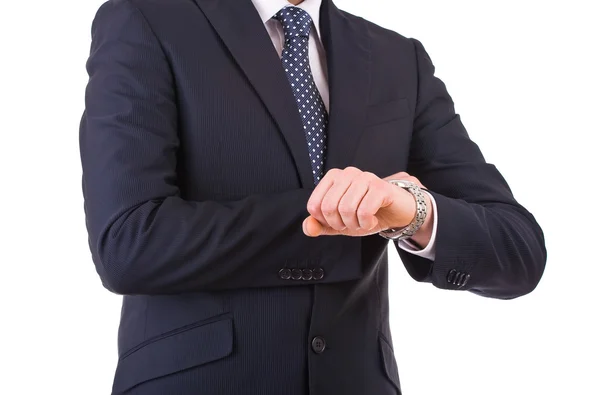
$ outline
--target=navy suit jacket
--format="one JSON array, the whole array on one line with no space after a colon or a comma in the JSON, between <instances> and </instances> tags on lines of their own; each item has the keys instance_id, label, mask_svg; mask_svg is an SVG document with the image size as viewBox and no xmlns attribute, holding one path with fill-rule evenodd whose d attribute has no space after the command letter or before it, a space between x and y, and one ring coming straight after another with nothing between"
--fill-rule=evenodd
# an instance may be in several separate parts
<instances>
[{"instance_id":1,"label":"navy suit jacket","mask_svg":"<svg viewBox=\"0 0 600 395\"><path fill-rule=\"evenodd\" d=\"M289 83L265 28L250 0L111 0L101 7L93 23L85 113L81 121L80 140L86 220L93 262L105 288L124 297L118 340L119 356L112 393L149 395L248 394L332 395L400 394L400 385L388 320L387 240L377 235L359 238L341 236L312 238L304 236L301 225L314 184L303 128ZM510 299L533 291L542 275L546 258L543 235L533 216L515 200L505 180L493 165L488 164L465 130L443 83L434 76L434 67L422 44L337 9L331 0L323 0L320 28L327 57L331 101L326 170L351 166L385 177L404 170L419 178L435 197L439 218L435 262L408 254L393 244L412 278L444 289L465 290L487 297Z\"/></svg>"}]
</instances>

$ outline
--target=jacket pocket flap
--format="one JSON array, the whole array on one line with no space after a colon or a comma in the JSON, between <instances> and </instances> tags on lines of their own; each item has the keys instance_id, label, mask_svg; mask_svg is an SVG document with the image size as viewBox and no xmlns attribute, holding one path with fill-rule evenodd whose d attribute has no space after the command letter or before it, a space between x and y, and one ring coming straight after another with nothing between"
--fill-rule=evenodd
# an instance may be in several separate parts
<instances>
[{"instance_id":1,"label":"jacket pocket flap","mask_svg":"<svg viewBox=\"0 0 600 395\"><path fill-rule=\"evenodd\" d=\"M379 338L380 348L382 357L382 361L384 368L386 374L388 378L397 390L399 395L401 394L400 383L397 365L392 347L384 337L380 333Z\"/></svg>"},{"instance_id":2,"label":"jacket pocket flap","mask_svg":"<svg viewBox=\"0 0 600 395\"><path fill-rule=\"evenodd\" d=\"M232 317L226 316L200 322L182 331L177 331L165 337L161 337L149 343L129 354L119 361L115 375L113 387L113 394L121 394L136 385L148 380L153 379L220 359L227 356L232 352L233 340Z\"/></svg>"}]
</instances>

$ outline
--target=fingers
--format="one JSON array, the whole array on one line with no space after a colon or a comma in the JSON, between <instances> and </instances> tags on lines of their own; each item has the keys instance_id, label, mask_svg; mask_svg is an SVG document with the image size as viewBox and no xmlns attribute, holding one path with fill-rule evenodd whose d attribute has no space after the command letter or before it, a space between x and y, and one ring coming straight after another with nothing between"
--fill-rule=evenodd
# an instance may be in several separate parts
<instances>
[{"instance_id":1,"label":"fingers","mask_svg":"<svg viewBox=\"0 0 600 395\"><path fill-rule=\"evenodd\" d=\"M306 235L312 237L331 235L335 235L346 234L346 231L342 231L343 233L332 228L328 226L324 226L313 217L309 216L304 220L303 225L303 230Z\"/></svg>"},{"instance_id":2,"label":"fingers","mask_svg":"<svg viewBox=\"0 0 600 395\"><path fill-rule=\"evenodd\" d=\"M309 220L303 223L305 233L309 235L321 234L334 232L346 234L354 233L361 229L371 229L377 224L377 220L372 216L377 212L377 208L373 209L370 207L377 204L370 201L366 207L370 208L370 213L364 212L359 218L359 207L371 188L375 188L372 194L385 193L380 185L384 182L371 172L363 172L353 167L349 167L343 170L333 169L328 172L315 189L307 205L307 209L313 218L319 222L324 227L320 230L317 225Z\"/></svg>"},{"instance_id":3,"label":"fingers","mask_svg":"<svg viewBox=\"0 0 600 395\"><path fill-rule=\"evenodd\" d=\"M315 237L319 236L323 234L324 228L322 224L313 217L311 216L305 219L302 225L304 233L308 236Z\"/></svg>"},{"instance_id":4,"label":"fingers","mask_svg":"<svg viewBox=\"0 0 600 395\"><path fill-rule=\"evenodd\" d=\"M345 229L346 227L338 208L342 198L350 187L353 180L346 174L336 180L323 199L321 205L321 212L325 219L327 224L334 229L339 231Z\"/></svg>"},{"instance_id":5,"label":"fingers","mask_svg":"<svg viewBox=\"0 0 600 395\"><path fill-rule=\"evenodd\" d=\"M378 184L373 184L362 200L357 209L357 216L361 229L370 230L379 224L375 215L383 205L385 198L382 188Z\"/></svg>"},{"instance_id":6,"label":"fingers","mask_svg":"<svg viewBox=\"0 0 600 395\"><path fill-rule=\"evenodd\" d=\"M307 203L307 211L317 220L323 224L327 223L321 211L321 205L323 200L329 189L333 186L336 174L338 174L342 171L338 169L332 169L326 173L326 174L319 182L312 193Z\"/></svg>"},{"instance_id":7,"label":"fingers","mask_svg":"<svg viewBox=\"0 0 600 395\"><path fill-rule=\"evenodd\" d=\"M321 180L313 192L307 203L307 209L310 214L323 225L327 226L339 231L345 229L346 225L339 212L338 207L342 198L350 187L353 180L362 173L359 169L353 167L349 167L343 170L337 169L331 169Z\"/></svg>"},{"instance_id":8,"label":"fingers","mask_svg":"<svg viewBox=\"0 0 600 395\"><path fill-rule=\"evenodd\" d=\"M313 207L316 211L316 218L322 217L324 220L323 225L327 225L335 230L341 231L347 227L339 211L340 200L346 195L348 190L356 179L361 176L363 172L353 167L349 167L343 170L334 169L329 171L323 179L327 178L327 184L331 184L325 193L320 193L316 197L321 199L319 204L315 202ZM346 213L348 216L348 211L346 208ZM309 206L309 212L312 214Z\"/></svg>"},{"instance_id":9,"label":"fingers","mask_svg":"<svg viewBox=\"0 0 600 395\"><path fill-rule=\"evenodd\" d=\"M334 235L365 236L399 223L404 214L398 207L390 212L379 212L384 208L388 208L396 201L399 189L390 185L387 181L393 179L399 179L409 181L424 187L418 179L405 172L401 172L382 179L369 172L364 172L354 167L348 167L343 170L339 169L330 169L316 187L307 203L307 209L310 215L302 224L304 233L309 236Z\"/></svg>"},{"instance_id":10,"label":"fingers","mask_svg":"<svg viewBox=\"0 0 600 395\"><path fill-rule=\"evenodd\" d=\"M357 210L362 200L369 190L370 182L370 177L363 175L367 173L363 173L360 177L354 180L346 191L342 198L341 198L337 209L346 228L350 230L357 230L361 228L358 216L357 215Z\"/></svg>"}]
</instances>

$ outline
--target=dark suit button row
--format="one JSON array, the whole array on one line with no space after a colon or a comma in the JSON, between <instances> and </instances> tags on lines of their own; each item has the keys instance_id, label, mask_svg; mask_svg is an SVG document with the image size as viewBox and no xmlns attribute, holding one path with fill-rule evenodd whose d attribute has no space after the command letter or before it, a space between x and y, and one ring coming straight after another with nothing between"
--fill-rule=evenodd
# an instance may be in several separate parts
<instances>
[{"instance_id":1,"label":"dark suit button row","mask_svg":"<svg viewBox=\"0 0 600 395\"><path fill-rule=\"evenodd\" d=\"M279 277L282 279L287 280L291 278L291 270L286 268L284 268L279 271Z\"/></svg>"},{"instance_id":2,"label":"dark suit button row","mask_svg":"<svg viewBox=\"0 0 600 395\"><path fill-rule=\"evenodd\" d=\"M318 354L322 353L325 349L326 345L325 339L320 336L315 336L312 340L311 346L313 351Z\"/></svg>"},{"instance_id":3,"label":"dark suit button row","mask_svg":"<svg viewBox=\"0 0 600 395\"><path fill-rule=\"evenodd\" d=\"M312 273L314 281L315 280L320 280L324 278L324 270L321 268L317 268L313 269L313 273Z\"/></svg>"},{"instance_id":4,"label":"dark suit button row","mask_svg":"<svg viewBox=\"0 0 600 395\"><path fill-rule=\"evenodd\" d=\"M307 281L312 280L321 280L324 276L324 271L322 268L308 269L309 268L304 269L294 268L295 269L283 268L279 272L279 276L281 279L288 280L290 279L295 280L303 280Z\"/></svg>"},{"instance_id":5,"label":"dark suit button row","mask_svg":"<svg viewBox=\"0 0 600 395\"><path fill-rule=\"evenodd\" d=\"M291 278L294 280L300 280L302 277L302 270L296 268L291 270Z\"/></svg>"},{"instance_id":6,"label":"dark suit button row","mask_svg":"<svg viewBox=\"0 0 600 395\"><path fill-rule=\"evenodd\" d=\"M464 287L468 282L471 277L470 274L452 269L448 274L447 278L447 282L451 284L455 285L459 287Z\"/></svg>"}]
</instances>

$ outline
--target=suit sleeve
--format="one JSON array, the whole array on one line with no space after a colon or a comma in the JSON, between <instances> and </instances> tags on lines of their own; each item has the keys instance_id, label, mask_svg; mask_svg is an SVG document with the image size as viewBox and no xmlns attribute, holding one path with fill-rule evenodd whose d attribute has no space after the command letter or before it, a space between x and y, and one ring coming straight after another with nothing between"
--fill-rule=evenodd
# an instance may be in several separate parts
<instances>
[{"instance_id":1,"label":"suit sleeve","mask_svg":"<svg viewBox=\"0 0 600 395\"><path fill-rule=\"evenodd\" d=\"M161 46L140 11L126 0L106 2L99 10L93 23L91 52L87 65L89 80L86 92L86 108L81 122L80 141L86 221L93 261L105 287L118 294L167 294L248 287L301 285L308 282L281 278L278 274L281 268L323 268L324 276L319 282L337 282L360 278L362 271L360 263L360 239L347 237L309 238L303 234L301 223L308 215L306 204L313 190L299 189L270 194L248 196L241 200L228 202L183 200L177 184L178 121L173 77Z\"/></svg>"},{"instance_id":2,"label":"suit sleeve","mask_svg":"<svg viewBox=\"0 0 600 395\"><path fill-rule=\"evenodd\" d=\"M543 232L531 213L515 200L507 183L495 166L486 162L477 145L469 138L443 82L434 76L434 67L430 58L419 40L412 39L415 48L418 73L418 90L408 172L421 180L436 199L438 218L435 261L431 261L415 256L396 247L408 271L415 280L430 282L441 289L467 290L482 296L503 299L511 299L531 292L540 281L546 262L546 252Z\"/></svg>"}]
</instances>

